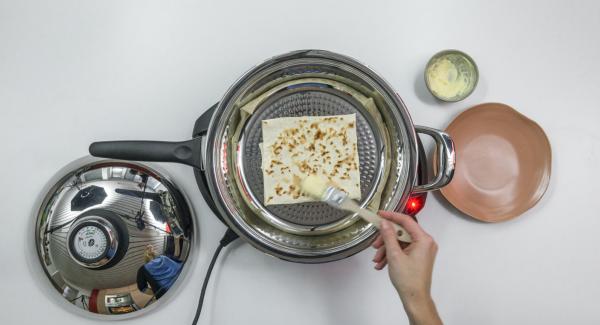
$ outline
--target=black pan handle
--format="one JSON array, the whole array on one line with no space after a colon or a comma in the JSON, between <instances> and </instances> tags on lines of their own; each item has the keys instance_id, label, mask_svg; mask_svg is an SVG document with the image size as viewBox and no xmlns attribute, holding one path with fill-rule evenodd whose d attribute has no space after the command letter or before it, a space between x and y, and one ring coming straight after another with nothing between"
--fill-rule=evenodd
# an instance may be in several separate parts
<instances>
[{"instance_id":1,"label":"black pan handle","mask_svg":"<svg viewBox=\"0 0 600 325\"><path fill-rule=\"evenodd\" d=\"M218 209L214 200L210 192L208 185L208 181L205 173L203 169L195 168L194 173L199 189L206 202L208 206L218 219L219 219L226 225L227 225L221 214ZM213 116L219 103L216 103L202 114L196 121L193 131L193 137L201 137L206 136ZM203 150L206 152L206 148Z\"/></svg>"},{"instance_id":2,"label":"black pan handle","mask_svg":"<svg viewBox=\"0 0 600 325\"><path fill-rule=\"evenodd\" d=\"M202 168L201 147L201 137L196 137L191 140L180 142L144 141L115 141L95 142L90 145L89 151L92 156L99 157L117 159L140 161L171 162L186 164L196 168Z\"/></svg>"},{"instance_id":3,"label":"black pan handle","mask_svg":"<svg viewBox=\"0 0 600 325\"><path fill-rule=\"evenodd\" d=\"M193 137L204 135L207 133L212 117L219 103L217 101L217 103L213 105L209 108L196 120L193 131Z\"/></svg>"}]
</instances>

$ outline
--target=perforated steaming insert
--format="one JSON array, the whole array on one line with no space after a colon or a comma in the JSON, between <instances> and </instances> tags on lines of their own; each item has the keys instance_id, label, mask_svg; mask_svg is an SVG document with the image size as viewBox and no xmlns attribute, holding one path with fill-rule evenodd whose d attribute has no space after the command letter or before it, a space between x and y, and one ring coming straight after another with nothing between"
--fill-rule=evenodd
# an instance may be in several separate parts
<instances>
[{"instance_id":1,"label":"perforated steaming insert","mask_svg":"<svg viewBox=\"0 0 600 325\"><path fill-rule=\"evenodd\" d=\"M312 202L293 204L263 206L264 186L261 165L262 158L259 145L262 141L262 120L287 117L340 115L356 113L359 165L361 188L361 202L365 202L371 199L374 194L381 167L382 142L374 122L362 105L350 96L336 90L312 87L306 87L286 90L270 97L260 106L248 121L243 131L242 173L241 177L245 177L248 188L256 199L255 204L263 207L276 217L289 222L306 226L319 226L331 223L346 217L349 213L330 207L324 203Z\"/></svg>"}]
</instances>

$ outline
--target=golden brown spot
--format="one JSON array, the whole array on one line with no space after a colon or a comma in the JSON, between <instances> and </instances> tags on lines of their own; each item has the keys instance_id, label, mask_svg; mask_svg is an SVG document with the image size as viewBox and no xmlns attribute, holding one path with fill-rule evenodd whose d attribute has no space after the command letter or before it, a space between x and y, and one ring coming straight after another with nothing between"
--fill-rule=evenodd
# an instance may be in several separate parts
<instances>
[{"instance_id":1,"label":"golden brown spot","mask_svg":"<svg viewBox=\"0 0 600 325\"><path fill-rule=\"evenodd\" d=\"M314 136L314 140L319 140L323 139L323 138L325 135L326 134L319 129Z\"/></svg>"},{"instance_id":2,"label":"golden brown spot","mask_svg":"<svg viewBox=\"0 0 600 325\"><path fill-rule=\"evenodd\" d=\"M281 186L277 185L275 188L275 193L278 195L282 195L283 189Z\"/></svg>"}]
</instances>

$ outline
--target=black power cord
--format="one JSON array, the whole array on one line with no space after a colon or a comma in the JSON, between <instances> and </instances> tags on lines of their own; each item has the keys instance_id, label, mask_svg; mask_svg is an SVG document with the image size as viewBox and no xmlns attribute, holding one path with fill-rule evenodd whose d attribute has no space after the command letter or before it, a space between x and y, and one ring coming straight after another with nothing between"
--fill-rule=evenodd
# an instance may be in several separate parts
<instances>
[{"instance_id":1,"label":"black power cord","mask_svg":"<svg viewBox=\"0 0 600 325\"><path fill-rule=\"evenodd\" d=\"M199 319L201 313L208 283L213 269L217 259L222 249L230 243L239 237L234 231L228 228L224 235L220 241L219 245L214 252L206 274L204 280L195 316L192 324L196 325Z\"/></svg>"}]
</instances>

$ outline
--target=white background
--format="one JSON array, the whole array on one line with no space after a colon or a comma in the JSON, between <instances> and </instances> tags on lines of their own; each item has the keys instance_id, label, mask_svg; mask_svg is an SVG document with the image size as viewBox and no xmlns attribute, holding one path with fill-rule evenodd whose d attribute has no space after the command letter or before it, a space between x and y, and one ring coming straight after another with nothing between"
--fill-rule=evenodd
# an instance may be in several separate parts
<instances>
[{"instance_id":1,"label":"white background","mask_svg":"<svg viewBox=\"0 0 600 325\"><path fill-rule=\"evenodd\" d=\"M434 236L440 247L434 275L433 296L446 324L600 324L600 176L600 138L597 131L600 120L600 2L596 1L300 1L86 1L76 0L30 1L0 0L0 197L2 214L0 324L50 323L77 324L101 323L67 311L41 278L32 251L31 222L41 190L60 168L86 154L90 141L116 139L183 140L189 138L195 118L218 99L243 71L271 56L296 49L317 48L340 52L362 60L385 77L404 99L416 123L443 129L458 113L475 104L492 101L507 103L537 122L545 129L553 148L553 172L550 187L540 203L520 218L500 224L484 224L470 220L448 207L438 195L432 195L419 217L424 228ZM372 270L372 249L339 262L320 265L300 265L275 259L239 242L226 250L210 284L201 324L407 324L407 319L385 272ZM123 321L129 324L190 324L210 255L225 228L208 210L194 182L192 168L171 164L161 164L192 199L201 230L199 253L177 295L160 308L139 318ZM455 104L439 104L425 91L422 76L424 65L430 56L444 48L457 48L470 53L479 65L481 76L477 89L468 99Z\"/></svg>"}]
</instances>

